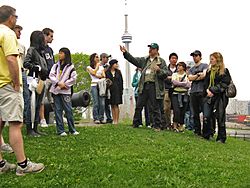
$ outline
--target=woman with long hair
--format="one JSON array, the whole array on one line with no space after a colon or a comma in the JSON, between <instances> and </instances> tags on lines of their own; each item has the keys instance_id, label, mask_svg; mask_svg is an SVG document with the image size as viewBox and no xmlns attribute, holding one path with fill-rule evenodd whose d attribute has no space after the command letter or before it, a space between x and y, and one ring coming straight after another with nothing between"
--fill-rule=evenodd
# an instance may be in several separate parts
<instances>
[{"instance_id":1,"label":"woman with long hair","mask_svg":"<svg viewBox=\"0 0 250 188\"><path fill-rule=\"evenodd\" d=\"M105 70L103 66L100 63L99 57L97 53L94 53L90 55L90 66L87 67L87 71L89 72L91 79L91 93L93 101L93 117L94 123L98 124L100 123L104 123L104 118L105 100L105 96L100 96L99 94L98 83L100 80L101 79L106 77L105 74Z\"/></svg>"},{"instance_id":2,"label":"woman with long hair","mask_svg":"<svg viewBox=\"0 0 250 188\"><path fill-rule=\"evenodd\" d=\"M121 72L119 69L118 62L116 59L113 59L109 62L110 66L106 73L106 77L110 79L112 81L112 85L110 87L110 95L111 93L110 100L111 108L112 110L113 124L118 124L119 116L119 104L122 104L123 86L123 80Z\"/></svg>"},{"instance_id":3,"label":"woman with long hair","mask_svg":"<svg viewBox=\"0 0 250 188\"><path fill-rule=\"evenodd\" d=\"M210 55L210 67L207 72L204 82L205 89L204 93L205 97L203 113L203 131L202 135L204 138L209 140L213 135L213 131L211 123L211 117L215 114L218 126L218 135L216 141L221 143L225 143L226 139L226 128L225 124L226 114L226 108L228 103L228 99L225 94L225 91L229 84L230 84L231 78L229 71L225 67L222 54L219 52L215 52Z\"/></svg>"},{"instance_id":4,"label":"woman with long hair","mask_svg":"<svg viewBox=\"0 0 250 188\"><path fill-rule=\"evenodd\" d=\"M49 77L52 83L52 85L50 89L50 91L54 100L55 112L56 125L57 129L57 134L61 136L67 136L67 134L64 129L63 118L63 111L65 111L65 113L67 120L69 132L70 134L77 135L80 133L76 131L74 124L74 121L72 107L71 96L72 92L71 89L74 84L75 84L77 76L73 63L71 61L71 54L69 49L67 48L61 48L59 51L59 61L55 64L53 66L50 72Z\"/></svg>"},{"instance_id":5,"label":"woman with long hair","mask_svg":"<svg viewBox=\"0 0 250 188\"><path fill-rule=\"evenodd\" d=\"M40 31L33 31L30 37L30 46L24 59L24 68L28 69L29 73L27 79L28 84L30 89L32 86L32 82L35 78L38 84L39 80L46 80L47 75L48 77L48 72L46 60L44 56L45 42L44 34ZM31 120L31 108L29 104L27 104L27 113L26 117L25 122L27 129L27 134L31 136L37 137L38 136L42 135L44 134L38 131L39 115L39 110L40 108L43 95L43 90L40 92L36 92L39 90L36 90L35 109L35 116L34 120ZM32 125L32 121L34 121L33 127ZM30 94L31 96L31 91Z\"/></svg>"}]
</instances>

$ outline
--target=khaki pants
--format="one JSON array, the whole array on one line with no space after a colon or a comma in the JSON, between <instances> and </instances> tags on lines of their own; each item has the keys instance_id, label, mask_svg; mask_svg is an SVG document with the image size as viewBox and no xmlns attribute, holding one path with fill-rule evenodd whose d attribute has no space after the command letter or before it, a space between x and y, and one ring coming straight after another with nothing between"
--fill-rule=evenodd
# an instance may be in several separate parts
<instances>
[{"instance_id":1,"label":"khaki pants","mask_svg":"<svg viewBox=\"0 0 250 188\"><path fill-rule=\"evenodd\" d=\"M169 95L169 91L167 90L165 90L164 99L164 114L166 119L166 123L169 128L171 125L171 100Z\"/></svg>"}]
</instances>

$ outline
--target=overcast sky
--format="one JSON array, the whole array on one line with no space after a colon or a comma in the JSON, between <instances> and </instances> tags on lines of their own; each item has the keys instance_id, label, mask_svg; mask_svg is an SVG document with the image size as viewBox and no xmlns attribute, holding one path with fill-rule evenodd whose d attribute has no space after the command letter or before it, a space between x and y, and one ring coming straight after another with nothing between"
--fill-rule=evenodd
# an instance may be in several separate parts
<instances>
[{"instance_id":1,"label":"overcast sky","mask_svg":"<svg viewBox=\"0 0 250 188\"><path fill-rule=\"evenodd\" d=\"M152 42L157 42L160 47L160 54L168 63L168 55L172 52L176 52L179 56L179 61L188 61L193 59L188 55L196 49L200 50L203 55L203 62L209 63L209 55L216 51L223 53L225 64L229 69L238 89L237 99L242 100L250 100L249 90L249 48L250 40L249 35L250 31L249 24L250 12L247 0L228 0L226 1L218 0L128 0L128 18L129 26L128 31L133 35L133 40L130 46L130 51L133 56L144 56L148 54L148 50L147 45ZM68 47L73 53L78 52L82 52L88 54L106 52L112 54L113 57L118 59L123 71L125 62L118 46L122 44L121 37L124 32L124 0L63 0L59 1L45 0L41 1L35 0L30 1L10 0L1 0L0 5L6 4L15 7L17 10L18 20L17 24L22 25L24 29L21 37L21 41L27 48L29 45L29 38L32 31L37 30L41 30L45 27L51 27L54 31L54 40L51 46L56 54L61 47ZM130 69L134 70L133 65Z\"/></svg>"}]
</instances>

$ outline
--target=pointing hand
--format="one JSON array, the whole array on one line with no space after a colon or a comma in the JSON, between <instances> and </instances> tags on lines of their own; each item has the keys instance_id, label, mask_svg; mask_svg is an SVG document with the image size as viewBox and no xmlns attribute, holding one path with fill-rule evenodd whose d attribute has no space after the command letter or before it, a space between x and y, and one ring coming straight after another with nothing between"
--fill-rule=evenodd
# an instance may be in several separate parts
<instances>
[{"instance_id":1,"label":"pointing hand","mask_svg":"<svg viewBox=\"0 0 250 188\"><path fill-rule=\"evenodd\" d=\"M125 47L120 45L120 48L121 52L125 53L127 51Z\"/></svg>"}]
</instances>

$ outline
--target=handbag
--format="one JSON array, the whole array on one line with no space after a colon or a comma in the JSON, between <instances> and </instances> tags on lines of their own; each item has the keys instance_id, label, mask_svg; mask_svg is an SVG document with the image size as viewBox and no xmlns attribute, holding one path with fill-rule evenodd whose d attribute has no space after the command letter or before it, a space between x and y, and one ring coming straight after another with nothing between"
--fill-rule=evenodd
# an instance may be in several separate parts
<instances>
[{"instance_id":1,"label":"handbag","mask_svg":"<svg viewBox=\"0 0 250 188\"><path fill-rule=\"evenodd\" d=\"M36 90L37 93L40 94L42 93L44 86L44 81L40 79L39 79Z\"/></svg>"},{"instance_id":2,"label":"handbag","mask_svg":"<svg viewBox=\"0 0 250 188\"><path fill-rule=\"evenodd\" d=\"M234 98L236 96L237 92L236 86L235 85L232 80L231 80L230 84L228 86L225 91L227 97L230 98Z\"/></svg>"}]
</instances>

